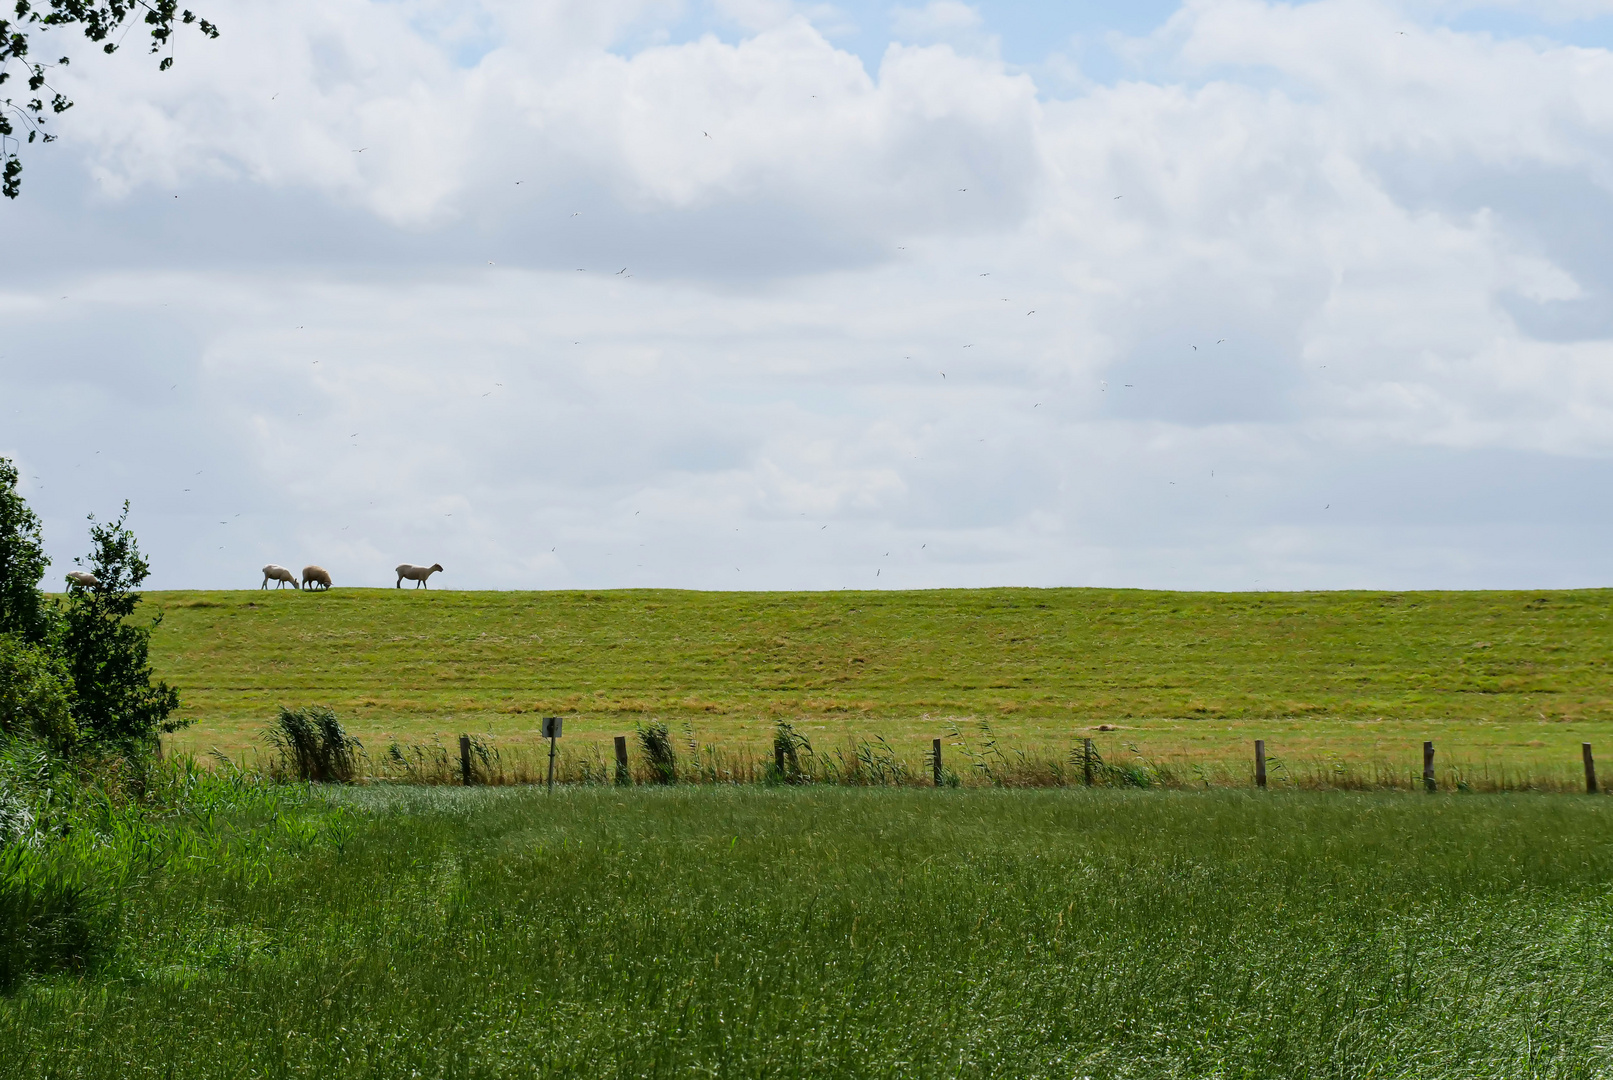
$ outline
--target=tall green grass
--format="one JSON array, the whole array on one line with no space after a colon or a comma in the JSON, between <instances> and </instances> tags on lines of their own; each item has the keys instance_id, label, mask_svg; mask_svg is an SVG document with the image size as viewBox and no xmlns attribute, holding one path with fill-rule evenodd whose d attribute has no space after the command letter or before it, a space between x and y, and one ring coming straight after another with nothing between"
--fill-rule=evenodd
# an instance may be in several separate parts
<instances>
[{"instance_id":1,"label":"tall green grass","mask_svg":"<svg viewBox=\"0 0 1613 1080\"><path fill-rule=\"evenodd\" d=\"M102 969L118 951L131 898L142 897L175 866L233 875L270 862L293 836L339 827L348 811L329 808L308 789L269 784L264 777L232 769L210 770L187 758L166 762L146 759L64 760L26 739L0 740L0 993L11 991L30 978L62 973L89 977Z\"/></svg>"},{"instance_id":2,"label":"tall green grass","mask_svg":"<svg viewBox=\"0 0 1613 1080\"><path fill-rule=\"evenodd\" d=\"M688 723L676 729L659 720L640 725L625 774L619 776L598 742L559 749L555 779L563 784L826 784L848 786L934 786L933 758L903 753L882 736L812 741L785 718L775 722L771 756L751 744L703 741ZM1079 741L1062 748L1011 746L988 721L942 724L942 785L1021 788L1087 786L1086 749ZM1179 755L1154 756L1135 743L1106 739L1092 747L1091 786L1178 789L1253 786L1253 757L1239 765ZM1421 761L1353 760L1339 756L1295 759L1267 752L1269 782L1273 788L1297 790L1423 790ZM1586 787L1581 768L1537 770L1498 762L1461 760L1441 755L1435 772L1438 788L1464 792L1580 792ZM396 743L374 760L355 750L349 779L434 785L463 783L466 777L457 749L435 742L405 745ZM471 783L492 786L541 784L546 780L546 748L470 735ZM272 776L299 775L286 768L278 734L272 733L277 750L266 767Z\"/></svg>"},{"instance_id":3,"label":"tall green grass","mask_svg":"<svg viewBox=\"0 0 1613 1080\"><path fill-rule=\"evenodd\" d=\"M126 896L119 946L93 976L38 976L0 1005L0 1058L14 1076L501 1076L1606 1077L1613 1011L1613 802L1579 797L1121 790L861 789L828 786L579 788L555 791L377 786L306 796L302 844L257 808L207 827L235 839L228 858L171 859L145 888ZM319 815L343 815L334 833Z\"/></svg>"}]
</instances>

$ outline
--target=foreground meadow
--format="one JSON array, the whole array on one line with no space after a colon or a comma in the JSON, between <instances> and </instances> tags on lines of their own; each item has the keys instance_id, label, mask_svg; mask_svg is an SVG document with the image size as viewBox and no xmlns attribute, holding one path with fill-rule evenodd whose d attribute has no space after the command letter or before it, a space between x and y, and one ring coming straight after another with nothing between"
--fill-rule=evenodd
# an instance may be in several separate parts
<instances>
[{"instance_id":1,"label":"foreground meadow","mask_svg":"<svg viewBox=\"0 0 1613 1080\"><path fill-rule=\"evenodd\" d=\"M576 757L655 716L711 745L766 756L775 719L788 718L822 750L882 735L919 772L924 751L955 722L978 739L984 721L1004 745L1059 757L1088 735L1117 761L1133 746L1150 759L1248 772L1251 740L1262 737L1283 761L1417 772L1422 740L1436 740L1441 763L1577 784L1580 742L1602 743L1613 761L1613 657L1609 591L1204 594L1092 589L1004 589L874 593L474 592L339 588L330 592L148 592L146 605L165 616L152 645L158 675L181 688L191 727L173 738L174 748L251 759L277 706L331 705L373 753L393 743L447 745L468 731L508 750L535 744L541 715L567 716L563 752Z\"/></svg>"},{"instance_id":2,"label":"foreground meadow","mask_svg":"<svg viewBox=\"0 0 1613 1080\"><path fill-rule=\"evenodd\" d=\"M115 944L83 974L33 977L0 1004L0 1057L12 1077L1000 1076L1005 1077L1607 1077L1613 1018L1613 802L1582 797L1211 792L850 790L841 788L504 789L376 788L325 792L272 788L272 798L175 818L192 838L117 894Z\"/></svg>"}]
</instances>

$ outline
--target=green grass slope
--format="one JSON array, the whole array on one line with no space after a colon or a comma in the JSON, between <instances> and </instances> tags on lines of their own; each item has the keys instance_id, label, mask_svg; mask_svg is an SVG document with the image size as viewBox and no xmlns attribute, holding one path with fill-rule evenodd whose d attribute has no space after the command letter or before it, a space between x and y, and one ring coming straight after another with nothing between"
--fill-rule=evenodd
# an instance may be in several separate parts
<instances>
[{"instance_id":1,"label":"green grass slope","mask_svg":"<svg viewBox=\"0 0 1613 1080\"><path fill-rule=\"evenodd\" d=\"M784 789L478 790L380 787L340 793L346 816L328 824L288 807L271 819L188 814L183 827L220 836L159 867L123 900L118 951L88 976L45 979L0 1002L0 1058L9 1077L677 1077L1576 1077L1606 1077L1613 1032L1613 801L1580 797L1314 793Z\"/></svg>"},{"instance_id":2,"label":"green grass slope","mask_svg":"<svg viewBox=\"0 0 1613 1080\"><path fill-rule=\"evenodd\" d=\"M152 654L159 674L181 688L192 727L175 737L181 748L241 752L253 746L277 705L330 704L370 745L452 739L460 731L486 734L505 744L533 742L541 715L567 715L567 746L624 732L647 716L689 723L704 741L760 746L775 716L792 717L819 743L878 732L916 759L952 717L985 720L1007 745L1058 748L1109 724L1101 744L1196 760L1244 762L1256 736L1289 760L1388 761L1416 768L1421 739L1434 738L1447 758L1565 774L1577 769L1580 741L1603 742L1613 763L1612 591L1204 594L1092 589L802 593L602 592L477 592L339 589L328 592L149 592L146 609L164 614Z\"/></svg>"}]
</instances>

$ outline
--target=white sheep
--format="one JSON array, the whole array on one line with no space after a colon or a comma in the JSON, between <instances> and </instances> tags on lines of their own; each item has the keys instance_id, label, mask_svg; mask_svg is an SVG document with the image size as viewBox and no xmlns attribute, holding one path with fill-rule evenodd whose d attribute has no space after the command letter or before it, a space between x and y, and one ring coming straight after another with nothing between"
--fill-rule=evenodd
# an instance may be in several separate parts
<instances>
[{"instance_id":1,"label":"white sheep","mask_svg":"<svg viewBox=\"0 0 1613 1080\"><path fill-rule=\"evenodd\" d=\"M332 585L332 580L328 571L316 565L311 565L304 568L302 572L303 588L309 588L316 585L328 590Z\"/></svg>"},{"instance_id":2,"label":"white sheep","mask_svg":"<svg viewBox=\"0 0 1613 1080\"><path fill-rule=\"evenodd\" d=\"M264 580L260 588L268 589L268 582L272 579L277 581L276 589L281 588L285 583L289 583L295 588L300 589L301 585L296 575L286 568L275 564L269 564L263 567Z\"/></svg>"},{"instance_id":3,"label":"white sheep","mask_svg":"<svg viewBox=\"0 0 1613 1080\"><path fill-rule=\"evenodd\" d=\"M406 578L417 582L416 589L424 586L428 588L427 580L432 573L444 571L440 564L434 564L428 567L404 563L395 567L398 578L395 588L401 588L401 582Z\"/></svg>"},{"instance_id":4,"label":"white sheep","mask_svg":"<svg viewBox=\"0 0 1613 1080\"><path fill-rule=\"evenodd\" d=\"M67 579L71 585L77 585L84 588L98 588L100 584L99 580L91 573L83 571L73 571L66 574Z\"/></svg>"}]
</instances>

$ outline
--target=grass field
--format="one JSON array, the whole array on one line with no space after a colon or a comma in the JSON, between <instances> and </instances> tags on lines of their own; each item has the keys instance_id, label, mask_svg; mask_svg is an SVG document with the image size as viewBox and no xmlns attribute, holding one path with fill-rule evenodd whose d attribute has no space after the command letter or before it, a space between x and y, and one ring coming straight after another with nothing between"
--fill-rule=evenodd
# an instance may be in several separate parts
<instances>
[{"instance_id":1,"label":"grass field","mask_svg":"<svg viewBox=\"0 0 1613 1080\"><path fill-rule=\"evenodd\" d=\"M1613 591L1207 594L1088 589L824 593L337 591L323 592L149 592L146 606L165 615L152 653L159 673L180 687L193 726L174 738L180 749L250 754L277 705L331 704L369 746L452 741L460 731L481 734L508 748L533 744L543 714L567 715L567 751L626 732L649 716L691 725L701 741L763 753L775 718L792 718L819 746L878 733L915 763L951 720L988 723L1005 745L1058 754L1092 734L1112 757L1135 745L1146 756L1248 769L1250 739L1265 738L1279 759L1298 762L1348 761L1416 771L1424 738L1437 741L1441 763L1575 781L1581 741L1605 744L1613 761Z\"/></svg>"},{"instance_id":2,"label":"grass field","mask_svg":"<svg viewBox=\"0 0 1613 1080\"><path fill-rule=\"evenodd\" d=\"M167 840L141 839L149 866L116 903L117 947L85 975L37 978L0 1003L0 1059L13 1077L1060 1077L1607 1077L1613 1036L1613 801L1581 797L1304 793L702 788L537 790L370 787L323 794L288 787L236 805L189 805L165 827Z\"/></svg>"}]
</instances>

